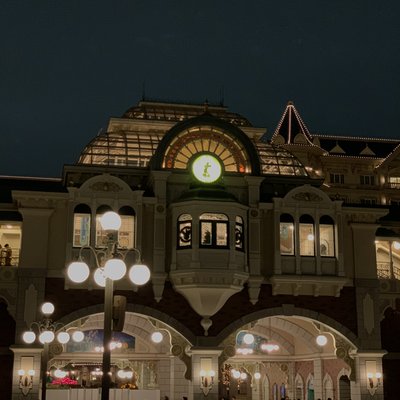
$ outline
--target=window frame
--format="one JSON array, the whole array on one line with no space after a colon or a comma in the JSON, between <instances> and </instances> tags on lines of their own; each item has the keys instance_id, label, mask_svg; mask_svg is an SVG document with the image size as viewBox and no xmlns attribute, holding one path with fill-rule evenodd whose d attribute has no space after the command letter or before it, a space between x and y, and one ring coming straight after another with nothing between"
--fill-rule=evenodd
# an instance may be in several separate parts
<instances>
[{"instance_id":1,"label":"window frame","mask_svg":"<svg viewBox=\"0 0 400 400\"><path fill-rule=\"evenodd\" d=\"M207 212L199 215L199 248L225 249L229 249L230 247L229 222L229 218L223 213L217 213ZM226 245L218 245L217 231L218 225L224 225L226 230ZM211 228L210 235L211 233L211 238L210 244L204 244L202 238L203 226L206 224L210 224ZM227 219L206 219L208 218L201 219L202 215L207 215L205 214L214 215L222 215Z\"/></svg>"}]
</instances>

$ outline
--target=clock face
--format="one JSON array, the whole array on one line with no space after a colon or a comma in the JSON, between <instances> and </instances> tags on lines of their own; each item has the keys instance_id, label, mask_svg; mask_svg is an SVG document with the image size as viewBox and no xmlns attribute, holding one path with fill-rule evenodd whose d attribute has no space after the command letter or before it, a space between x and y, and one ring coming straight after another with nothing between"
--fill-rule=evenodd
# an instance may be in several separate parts
<instances>
[{"instance_id":1,"label":"clock face","mask_svg":"<svg viewBox=\"0 0 400 400\"><path fill-rule=\"evenodd\" d=\"M209 154L204 154L197 157L192 164L192 172L196 179L204 183L212 183L219 179L221 175L222 171L221 164L217 158Z\"/></svg>"}]
</instances>

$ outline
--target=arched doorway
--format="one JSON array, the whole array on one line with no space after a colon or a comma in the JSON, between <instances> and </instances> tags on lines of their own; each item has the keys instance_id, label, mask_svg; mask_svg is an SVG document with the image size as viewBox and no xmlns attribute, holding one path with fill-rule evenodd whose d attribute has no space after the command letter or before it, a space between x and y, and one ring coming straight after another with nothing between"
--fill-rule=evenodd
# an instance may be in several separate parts
<instances>
[{"instance_id":1,"label":"arched doorway","mask_svg":"<svg viewBox=\"0 0 400 400\"><path fill-rule=\"evenodd\" d=\"M274 315L259 319L238 329L221 343L221 347L225 347L233 355L224 361L224 366L229 365L229 369L241 370L244 366L250 374L256 374L265 377L262 386L264 392L259 394L254 390L249 392L245 400L276 400L286 396L291 399L300 400L332 399L337 398L339 391L339 378L351 368L347 362L356 348L349 339L331 327L306 317ZM252 336L251 344L244 339L248 334ZM337 353L338 345L342 351ZM339 358L345 355L347 359Z\"/></svg>"},{"instance_id":2,"label":"arched doorway","mask_svg":"<svg viewBox=\"0 0 400 400\"><path fill-rule=\"evenodd\" d=\"M351 398L350 380L349 380L348 376L344 375L342 375L339 380L339 400L346 400Z\"/></svg>"}]
</instances>

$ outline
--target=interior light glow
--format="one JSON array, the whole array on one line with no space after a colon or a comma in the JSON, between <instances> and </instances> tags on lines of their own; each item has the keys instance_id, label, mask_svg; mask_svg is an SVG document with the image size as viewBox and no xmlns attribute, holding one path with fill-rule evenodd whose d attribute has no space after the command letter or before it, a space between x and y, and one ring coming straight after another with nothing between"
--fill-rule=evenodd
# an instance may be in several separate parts
<instances>
[{"instance_id":1,"label":"interior light glow","mask_svg":"<svg viewBox=\"0 0 400 400\"><path fill-rule=\"evenodd\" d=\"M250 333L246 333L243 337L243 342L248 345L249 345L253 343L254 343L254 336Z\"/></svg>"}]
</instances>

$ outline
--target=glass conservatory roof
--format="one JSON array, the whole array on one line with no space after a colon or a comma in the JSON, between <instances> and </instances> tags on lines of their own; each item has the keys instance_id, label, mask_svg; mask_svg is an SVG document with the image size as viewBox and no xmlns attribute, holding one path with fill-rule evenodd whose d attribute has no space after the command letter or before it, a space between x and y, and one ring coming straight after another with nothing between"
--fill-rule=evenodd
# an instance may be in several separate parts
<instances>
[{"instance_id":1,"label":"glass conservatory roof","mask_svg":"<svg viewBox=\"0 0 400 400\"><path fill-rule=\"evenodd\" d=\"M81 154L77 164L114 166L129 167L138 167L147 168L152 157L155 153L158 146L163 136L162 134L136 132L130 131L121 131L117 132L108 132L102 133L95 137L85 148ZM281 147L257 141L253 142L260 161L262 175L304 176L308 176L307 172L299 160L289 152ZM181 169L173 163L171 166L165 164L163 168L170 169ZM231 170L240 173L249 173L246 169Z\"/></svg>"}]
</instances>

